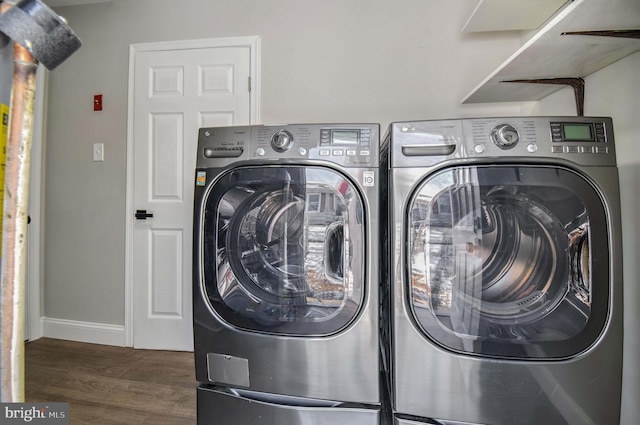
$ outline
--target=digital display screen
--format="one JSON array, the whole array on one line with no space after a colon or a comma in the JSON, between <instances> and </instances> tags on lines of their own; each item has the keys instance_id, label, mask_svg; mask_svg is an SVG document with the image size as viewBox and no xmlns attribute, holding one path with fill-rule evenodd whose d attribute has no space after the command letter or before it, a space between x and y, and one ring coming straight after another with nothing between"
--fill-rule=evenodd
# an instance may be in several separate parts
<instances>
[{"instance_id":1,"label":"digital display screen","mask_svg":"<svg viewBox=\"0 0 640 425\"><path fill-rule=\"evenodd\" d=\"M360 132L357 130L333 130L331 134L331 144L357 145L359 142L359 138Z\"/></svg>"},{"instance_id":2,"label":"digital display screen","mask_svg":"<svg viewBox=\"0 0 640 425\"><path fill-rule=\"evenodd\" d=\"M572 140L579 141L592 141L594 140L592 128L591 124L562 124L563 132L563 138L568 141Z\"/></svg>"}]
</instances>

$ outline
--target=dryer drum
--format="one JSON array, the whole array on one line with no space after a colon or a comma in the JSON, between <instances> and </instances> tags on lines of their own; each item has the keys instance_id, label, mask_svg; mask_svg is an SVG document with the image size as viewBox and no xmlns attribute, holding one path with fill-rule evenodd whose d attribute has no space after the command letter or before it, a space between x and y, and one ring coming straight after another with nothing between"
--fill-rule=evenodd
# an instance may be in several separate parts
<instances>
[{"instance_id":1,"label":"dryer drum","mask_svg":"<svg viewBox=\"0 0 640 425\"><path fill-rule=\"evenodd\" d=\"M234 273L239 276L244 288L260 299L274 304L305 305L307 291L304 267L304 250L302 246L305 200L286 189L276 189L269 187L251 194L240 206L232 217L226 237L226 245L229 251L228 258Z\"/></svg>"},{"instance_id":2,"label":"dryer drum","mask_svg":"<svg viewBox=\"0 0 640 425\"><path fill-rule=\"evenodd\" d=\"M469 270L462 278L482 282L480 305L480 312L487 320L498 323L520 324L538 320L550 312L561 302L568 290L568 274L567 236L562 225L554 215L543 206L521 194L513 195L508 193L501 192L481 198L481 240L479 247L482 263L480 267Z\"/></svg>"}]
</instances>

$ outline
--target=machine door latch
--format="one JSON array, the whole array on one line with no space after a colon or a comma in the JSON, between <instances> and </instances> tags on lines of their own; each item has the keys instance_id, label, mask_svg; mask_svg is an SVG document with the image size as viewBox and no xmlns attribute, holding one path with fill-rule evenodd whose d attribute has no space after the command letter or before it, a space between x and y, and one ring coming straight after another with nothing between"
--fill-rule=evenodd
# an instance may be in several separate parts
<instances>
[{"instance_id":1,"label":"machine door latch","mask_svg":"<svg viewBox=\"0 0 640 425\"><path fill-rule=\"evenodd\" d=\"M138 220L146 220L147 218L151 218L153 217L153 213L148 213L147 210L136 210L135 217Z\"/></svg>"}]
</instances>

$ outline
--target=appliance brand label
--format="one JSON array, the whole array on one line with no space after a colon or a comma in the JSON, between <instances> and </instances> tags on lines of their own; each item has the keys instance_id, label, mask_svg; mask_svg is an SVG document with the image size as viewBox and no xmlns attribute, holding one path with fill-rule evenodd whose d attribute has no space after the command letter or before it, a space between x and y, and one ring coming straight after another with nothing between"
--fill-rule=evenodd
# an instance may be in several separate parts
<instances>
[{"instance_id":1,"label":"appliance brand label","mask_svg":"<svg viewBox=\"0 0 640 425\"><path fill-rule=\"evenodd\" d=\"M363 174L363 185L369 187L371 187L375 186L375 173L372 171L364 171Z\"/></svg>"}]
</instances>

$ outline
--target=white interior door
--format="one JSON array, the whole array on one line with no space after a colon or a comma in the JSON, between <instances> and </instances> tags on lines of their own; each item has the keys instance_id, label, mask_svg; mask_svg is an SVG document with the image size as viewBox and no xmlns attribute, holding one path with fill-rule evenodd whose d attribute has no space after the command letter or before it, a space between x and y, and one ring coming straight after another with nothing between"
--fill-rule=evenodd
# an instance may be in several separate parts
<instances>
[{"instance_id":1,"label":"white interior door","mask_svg":"<svg viewBox=\"0 0 640 425\"><path fill-rule=\"evenodd\" d=\"M250 94L251 48L247 46L215 47L165 50L139 51L133 55L133 115L133 127L130 131L133 159L129 176L133 178L130 214L143 209L151 218L133 218L131 252L127 257L131 262L133 304L133 347L149 349L193 350L191 296L192 274L192 230L193 198L198 128L206 126L242 125L251 123L251 98Z\"/></svg>"}]
</instances>

